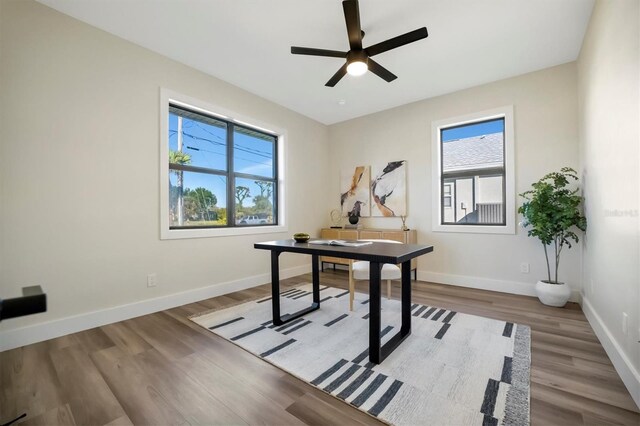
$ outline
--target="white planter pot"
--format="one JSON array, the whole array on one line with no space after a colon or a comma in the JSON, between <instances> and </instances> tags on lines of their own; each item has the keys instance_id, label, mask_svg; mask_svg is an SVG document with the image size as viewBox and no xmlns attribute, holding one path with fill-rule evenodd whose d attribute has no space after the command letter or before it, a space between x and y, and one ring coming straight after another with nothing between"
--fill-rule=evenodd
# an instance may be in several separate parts
<instances>
[{"instance_id":1,"label":"white planter pot","mask_svg":"<svg viewBox=\"0 0 640 426\"><path fill-rule=\"evenodd\" d=\"M562 307L566 304L570 297L571 293L570 287L566 283L550 284L542 281L538 281L535 286L536 293L540 301L547 306Z\"/></svg>"}]
</instances>

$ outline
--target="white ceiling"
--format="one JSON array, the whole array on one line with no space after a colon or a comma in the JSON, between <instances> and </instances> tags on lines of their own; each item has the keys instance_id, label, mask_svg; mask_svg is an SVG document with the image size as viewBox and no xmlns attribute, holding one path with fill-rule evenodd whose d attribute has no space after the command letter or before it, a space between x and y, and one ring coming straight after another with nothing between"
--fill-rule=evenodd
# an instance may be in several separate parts
<instances>
[{"instance_id":1,"label":"white ceiling","mask_svg":"<svg viewBox=\"0 0 640 426\"><path fill-rule=\"evenodd\" d=\"M360 0L361 25L366 34L363 43L365 47L424 26L428 28L428 38L376 56L375 60L399 77L389 84L369 72L361 77L346 76L333 89L323 86L343 63L341 59L289 54L291 45L347 51L348 43L341 1L334 0L37 0L42 3L111 33L221 79L326 124L335 123L400 105L572 61L578 56L594 0Z\"/></svg>"}]
</instances>

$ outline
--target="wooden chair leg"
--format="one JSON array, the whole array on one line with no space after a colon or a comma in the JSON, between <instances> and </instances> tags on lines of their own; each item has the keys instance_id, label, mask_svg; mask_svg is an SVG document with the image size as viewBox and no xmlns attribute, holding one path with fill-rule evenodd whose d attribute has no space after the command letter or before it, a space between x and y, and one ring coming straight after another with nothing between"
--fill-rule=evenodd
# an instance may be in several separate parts
<instances>
[{"instance_id":1,"label":"wooden chair leg","mask_svg":"<svg viewBox=\"0 0 640 426\"><path fill-rule=\"evenodd\" d=\"M387 280L387 298L390 299L391 299L391 280Z\"/></svg>"},{"instance_id":2,"label":"wooden chair leg","mask_svg":"<svg viewBox=\"0 0 640 426\"><path fill-rule=\"evenodd\" d=\"M349 310L353 312L353 306L355 289L355 285L353 277L352 262L351 260L349 263Z\"/></svg>"}]
</instances>

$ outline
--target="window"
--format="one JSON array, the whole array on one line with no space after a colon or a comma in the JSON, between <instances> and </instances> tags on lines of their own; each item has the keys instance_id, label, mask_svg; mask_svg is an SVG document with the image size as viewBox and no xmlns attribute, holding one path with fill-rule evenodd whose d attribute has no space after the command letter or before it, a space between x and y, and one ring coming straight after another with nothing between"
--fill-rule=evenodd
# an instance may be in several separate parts
<instances>
[{"instance_id":1,"label":"window","mask_svg":"<svg viewBox=\"0 0 640 426\"><path fill-rule=\"evenodd\" d=\"M507 107L496 110L438 122L433 124L434 155L434 184L434 208L434 231L510 233L515 232L514 223L513 154L512 107Z\"/></svg>"},{"instance_id":2,"label":"window","mask_svg":"<svg viewBox=\"0 0 640 426\"><path fill-rule=\"evenodd\" d=\"M445 183L443 187L443 206L446 208L451 208L452 206L452 199L453 195L452 190L452 184L450 183Z\"/></svg>"},{"instance_id":3,"label":"window","mask_svg":"<svg viewBox=\"0 0 640 426\"><path fill-rule=\"evenodd\" d=\"M202 107L200 102L189 103L176 100L163 90L161 105L164 111L162 119L161 176L162 211L161 218L161 238L177 238L256 233L262 228L266 231L282 230L281 172L279 164L282 137L274 132L249 125L225 115L220 115Z\"/></svg>"}]
</instances>

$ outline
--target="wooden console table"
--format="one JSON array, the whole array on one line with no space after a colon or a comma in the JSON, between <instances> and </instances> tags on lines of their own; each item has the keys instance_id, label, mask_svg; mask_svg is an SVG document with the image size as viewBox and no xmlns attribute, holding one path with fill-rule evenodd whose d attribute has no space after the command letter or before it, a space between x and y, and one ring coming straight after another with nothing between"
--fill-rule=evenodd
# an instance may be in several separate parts
<instances>
[{"instance_id":1,"label":"wooden console table","mask_svg":"<svg viewBox=\"0 0 640 426\"><path fill-rule=\"evenodd\" d=\"M417 234L416 229L404 231L395 229L381 229L373 228L351 229L322 228L320 237L322 239L341 239L345 240L368 239L385 239L398 241L405 244L417 244ZM326 256L320 256L321 270L324 271L324 264L327 263L333 264L335 270L335 265L343 265L348 266L349 262L348 259ZM415 275L417 267L417 258L411 259L411 269Z\"/></svg>"}]
</instances>

